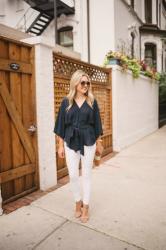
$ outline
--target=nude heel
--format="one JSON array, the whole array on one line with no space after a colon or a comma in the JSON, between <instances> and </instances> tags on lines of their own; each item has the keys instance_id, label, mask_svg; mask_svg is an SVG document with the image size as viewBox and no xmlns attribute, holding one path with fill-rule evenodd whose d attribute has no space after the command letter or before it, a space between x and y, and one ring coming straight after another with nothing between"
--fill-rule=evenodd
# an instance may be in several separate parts
<instances>
[{"instance_id":1,"label":"nude heel","mask_svg":"<svg viewBox=\"0 0 166 250\"><path fill-rule=\"evenodd\" d=\"M89 219L89 205L83 205L82 211L82 215L81 215L80 219L82 223L86 223Z\"/></svg>"},{"instance_id":2,"label":"nude heel","mask_svg":"<svg viewBox=\"0 0 166 250\"><path fill-rule=\"evenodd\" d=\"M81 208L83 207L83 203L81 199L80 201L76 202L75 214L75 218L79 218L81 216L82 212Z\"/></svg>"}]
</instances>

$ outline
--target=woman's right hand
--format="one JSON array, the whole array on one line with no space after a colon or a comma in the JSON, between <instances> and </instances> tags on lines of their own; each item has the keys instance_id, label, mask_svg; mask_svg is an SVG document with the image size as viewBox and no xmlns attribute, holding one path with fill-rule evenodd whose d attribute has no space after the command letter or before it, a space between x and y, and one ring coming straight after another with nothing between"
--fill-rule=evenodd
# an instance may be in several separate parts
<instances>
[{"instance_id":1,"label":"woman's right hand","mask_svg":"<svg viewBox=\"0 0 166 250\"><path fill-rule=\"evenodd\" d=\"M58 150L58 154L59 158L64 158L65 157L65 153L64 146L59 146Z\"/></svg>"}]
</instances>

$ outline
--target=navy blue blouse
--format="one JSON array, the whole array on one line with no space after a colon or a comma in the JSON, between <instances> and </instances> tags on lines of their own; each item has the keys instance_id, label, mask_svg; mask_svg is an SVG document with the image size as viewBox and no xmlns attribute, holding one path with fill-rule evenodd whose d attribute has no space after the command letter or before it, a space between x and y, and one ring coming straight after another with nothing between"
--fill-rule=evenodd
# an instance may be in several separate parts
<instances>
[{"instance_id":1,"label":"navy blue blouse","mask_svg":"<svg viewBox=\"0 0 166 250\"><path fill-rule=\"evenodd\" d=\"M84 102L81 107L78 107L77 102L76 104L75 100L71 108L67 111L66 109L69 105L69 100L65 97L62 102L59 110L57 118L55 124L54 132L59 136L66 142L68 147L73 150L76 151L80 150L81 154L84 155L84 145L89 146L93 145L96 141L99 136L103 134L100 115L98 105L96 100L95 99L92 107L90 107L86 100Z\"/></svg>"}]
</instances>

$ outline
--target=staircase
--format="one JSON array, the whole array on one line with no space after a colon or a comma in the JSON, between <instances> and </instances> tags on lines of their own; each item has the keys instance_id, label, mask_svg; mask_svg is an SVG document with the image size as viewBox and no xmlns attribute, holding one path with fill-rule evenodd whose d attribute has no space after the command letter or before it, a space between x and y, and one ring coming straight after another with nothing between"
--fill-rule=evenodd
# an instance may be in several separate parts
<instances>
[{"instance_id":1,"label":"staircase","mask_svg":"<svg viewBox=\"0 0 166 250\"><path fill-rule=\"evenodd\" d=\"M48 26L53 19L53 17L48 15L44 13L40 13L37 17L32 23L30 26L26 31L26 33L32 34L31 33L36 35L37 36L41 35Z\"/></svg>"},{"instance_id":2,"label":"staircase","mask_svg":"<svg viewBox=\"0 0 166 250\"><path fill-rule=\"evenodd\" d=\"M23 0L26 2L31 6L25 13L16 26L16 29L31 34L29 35L33 35L37 36L41 35L48 26L50 23L54 18L54 1L52 0ZM71 15L75 13L75 11L74 7L71 7L66 4L62 1L60 0L56 0L57 8L57 17L64 13L66 15Z\"/></svg>"}]
</instances>

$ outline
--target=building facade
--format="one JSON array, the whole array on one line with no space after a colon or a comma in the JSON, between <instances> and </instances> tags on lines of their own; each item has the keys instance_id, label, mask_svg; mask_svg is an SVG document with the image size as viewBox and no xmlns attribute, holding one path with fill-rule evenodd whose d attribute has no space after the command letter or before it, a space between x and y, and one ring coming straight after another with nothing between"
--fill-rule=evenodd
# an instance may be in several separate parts
<instances>
[{"instance_id":1,"label":"building facade","mask_svg":"<svg viewBox=\"0 0 166 250\"><path fill-rule=\"evenodd\" d=\"M43 30L41 34L51 40L56 39L56 43L80 53L82 60L99 65L103 64L105 54L110 50L116 50L123 52L132 57L135 57L141 60L145 60L149 65L153 65L158 71L166 72L166 0L106 0L102 1L98 0L66 0L62 1L58 0L56 5L65 3L65 11L59 11L55 22L53 16L49 21L49 25ZM0 22L4 24L23 31L28 31L28 29L34 22L41 10L35 8L35 3L43 7L42 11L46 11L50 8L54 8L53 1L39 0L29 0L25 1L21 0L12 1L8 0L1 0L0 7ZM31 30L30 35L35 35L32 28ZM40 22L37 27L40 29ZM52 5L46 5L51 2Z\"/></svg>"},{"instance_id":2,"label":"building facade","mask_svg":"<svg viewBox=\"0 0 166 250\"><path fill-rule=\"evenodd\" d=\"M54 91L55 91L53 70L54 66L53 55L53 51L58 47L64 46L63 52L74 57L79 56L82 60L98 65L102 65L104 60L105 54L110 50L118 50L126 53L131 56L146 60L149 64L153 63L159 71L165 70L165 1L153 1L150 6L150 1L139 0L135 1L113 0L74 0L56 1L57 6L55 14L54 11L54 1L42 0L0 0L0 35L7 35L9 29L12 34L13 39L22 40L29 44L33 44L35 48L34 59L35 65L35 85L36 107L37 120L34 127L37 134L39 175L40 183L40 189L45 190L57 184L57 170L55 150L55 139L53 132L55 113ZM113 151L119 151L124 147L128 146L152 132L158 129L158 85L153 81L147 77L141 76L137 79L133 79L131 72L122 73L120 67L116 65L112 70L112 104L112 122L111 128L113 147ZM13 77L5 77L8 86L14 86L14 89L19 89L18 93L25 93L20 90L20 81ZM0 51L7 54L10 50L7 46L12 43L10 39L6 47L1 46ZM26 101L26 98L16 97L19 102ZM7 67L11 65L6 63L6 58L1 57ZM15 56L18 53L12 50L10 54ZM103 109L105 109L106 103L104 97L101 97L104 101ZM55 41L62 46L54 47ZM0 196L0 214L2 213L1 206L1 193ZM8 80L16 83L14 84L9 84ZM107 93L108 97L110 101L110 94ZM14 44L13 49L18 48ZM21 76L20 80L26 79ZM150 12L146 13L145 9ZM111 119L106 122L111 122Z\"/></svg>"}]
</instances>

